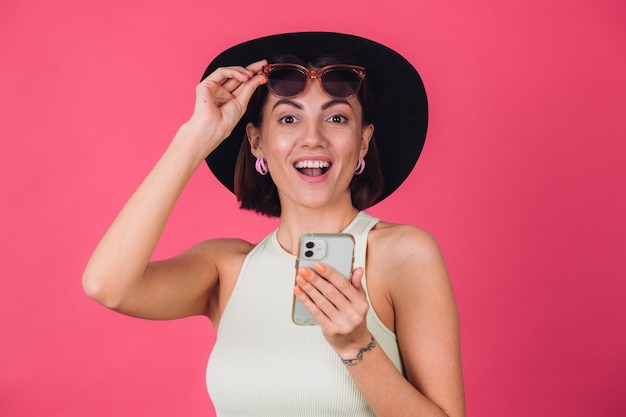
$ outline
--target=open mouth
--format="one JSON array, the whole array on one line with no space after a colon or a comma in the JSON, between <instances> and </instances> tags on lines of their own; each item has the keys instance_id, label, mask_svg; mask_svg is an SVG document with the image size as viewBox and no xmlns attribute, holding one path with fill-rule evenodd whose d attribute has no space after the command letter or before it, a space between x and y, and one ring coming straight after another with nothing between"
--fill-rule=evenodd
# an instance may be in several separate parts
<instances>
[{"instance_id":1,"label":"open mouth","mask_svg":"<svg viewBox=\"0 0 626 417\"><path fill-rule=\"evenodd\" d=\"M326 161L316 160L305 160L301 161L298 161L294 166L298 171L304 175L313 177L320 176L327 172L331 166L330 162Z\"/></svg>"}]
</instances>

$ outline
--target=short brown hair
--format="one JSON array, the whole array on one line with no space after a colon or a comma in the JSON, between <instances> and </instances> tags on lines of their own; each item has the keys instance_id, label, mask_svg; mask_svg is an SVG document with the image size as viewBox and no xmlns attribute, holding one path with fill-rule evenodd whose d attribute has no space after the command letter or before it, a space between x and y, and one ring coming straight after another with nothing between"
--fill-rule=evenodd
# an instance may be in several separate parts
<instances>
[{"instance_id":1,"label":"short brown hair","mask_svg":"<svg viewBox=\"0 0 626 417\"><path fill-rule=\"evenodd\" d=\"M247 209L271 217L279 217L281 213L281 207L277 188L270 175L259 175L255 169L255 159L251 152L249 141L244 134L236 162L234 184L234 191L242 209ZM374 136L369 142L369 150L365 157L366 167L362 174L353 176L350 187L353 206L359 210L367 208L374 204L382 192L384 181ZM262 110L269 93L266 86L260 86L252 97L244 117L245 123L250 123L259 128L262 122ZM312 62L305 62L296 56L282 56L274 58L271 62L285 62L301 64L309 68L319 68L323 66L338 63L352 63L350 59L344 55L326 55ZM364 84L357 95L363 109L363 125L374 124L375 109L372 91L368 84L366 75Z\"/></svg>"}]
</instances>

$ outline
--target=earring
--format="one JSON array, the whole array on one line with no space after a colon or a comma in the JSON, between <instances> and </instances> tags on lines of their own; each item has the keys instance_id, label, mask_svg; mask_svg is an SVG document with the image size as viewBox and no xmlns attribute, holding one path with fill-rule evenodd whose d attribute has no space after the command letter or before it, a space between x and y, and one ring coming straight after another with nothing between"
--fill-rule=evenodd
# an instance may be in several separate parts
<instances>
[{"instance_id":1,"label":"earring","mask_svg":"<svg viewBox=\"0 0 626 417\"><path fill-rule=\"evenodd\" d=\"M263 157L258 157L256 160L255 164L255 168L257 172L261 175L266 175L269 171L267 164Z\"/></svg>"},{"instance_id":2,"label":"earring","mask_svg":"<svg viewBox=\"0 0 626 417\"><path fill-rule=\"evenodd\" d=\"M355 171L355 175L359 175L360 174L364 171L365 167L365 162L363 158L361 157L359 157Z\"/></svg>"}]
</instances>

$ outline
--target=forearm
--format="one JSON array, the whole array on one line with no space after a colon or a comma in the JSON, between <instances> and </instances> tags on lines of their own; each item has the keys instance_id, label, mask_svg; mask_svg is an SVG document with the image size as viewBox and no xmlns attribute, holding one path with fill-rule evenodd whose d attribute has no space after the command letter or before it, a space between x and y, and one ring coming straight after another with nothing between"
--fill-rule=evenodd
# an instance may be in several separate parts
<instances>
[{"instance_id":1,"label":"forearm","mask_svg":"<svg viewBox=\"0 0 626 417\"><path fill-rule=\"evenodd\" d=\"M195 137L198 133L187 125L183 125L159 161L127 202L101 240L88 263L83 276L83 285L87 294L108 307L114 308L121 302L121 298L141 279L164 228L168 218L178 198L194 171L203 159L203 151L194 143L199 142Z\"/></svg>"},{"instance_id":2,"label":"forearm","mask_svg":"<svg viewBox=\"0 0 626 417\"><path fill-rule=\"evenodd\" d=\"M373 410L377 417L432 417L450 417L444 411L415 388L397 369L384 352L379 345L364 353L361 360L352 365L345 365L356 385L368 404Z\"/></svg>"}]
</instances>

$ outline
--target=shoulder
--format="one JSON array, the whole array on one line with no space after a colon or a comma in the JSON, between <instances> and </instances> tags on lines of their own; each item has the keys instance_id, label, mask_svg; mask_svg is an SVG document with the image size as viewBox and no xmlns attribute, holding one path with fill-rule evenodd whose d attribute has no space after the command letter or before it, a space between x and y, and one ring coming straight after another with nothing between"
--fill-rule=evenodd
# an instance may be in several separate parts
<instances>
[{"instance_id":1,"label":"shoulder","mask_svg":"<svg viewBox=\"0 0 626 417\"><path fill-rule=\"evenodd\" d=\"M187 252L191 253L216 263L225 257L234 257L245 256L253 249L255 245L242 239L232 238L221 238L217 239L212 239L203 241L191 247Z\"/></svg>"},{"instance_id":2,"label":"shoulder","mask_svg":"<svg viewBox=\"0 0 626 417\"><path fill-rule=\"evenodd\" d=\"M181 261L190 267L199 269L201 275L213 272L220 281L228 277L229 273L241 265L246 255L253 249L255 245L242 239L230 238L220 238L202 241L192 246L177 257Z\"/></svg>"},{"instance_id":3,"label":"shoulder","mask_svg":"<svg viewBox=\"0 0 626 417\"><path fill-rule=\"evenodd\" d=\"M370 233L369 244L374 254L384 254L385 258L394 263L401 263L408 262L413 265L416 263L426 263L438 260L441 255L439 244L433 235L425 230L412 225L402 224L396 224L384 222L379 222Z\"/></svg>"},{"instance_id":4,"label":"shoulder","mask_svg":"<svg viewBox=\"0 0 626 417\"><path fill-rule=\"evenodd\" d=\"M416 294L414 292L442 285L447 286L448 277L447 270L439 244L433 235L424 229L411 225L380 222L372 231L368 239L368 256L370 263L384 278L385 285L389 294L395 299Z\"/></svg>"}]
</instances>

